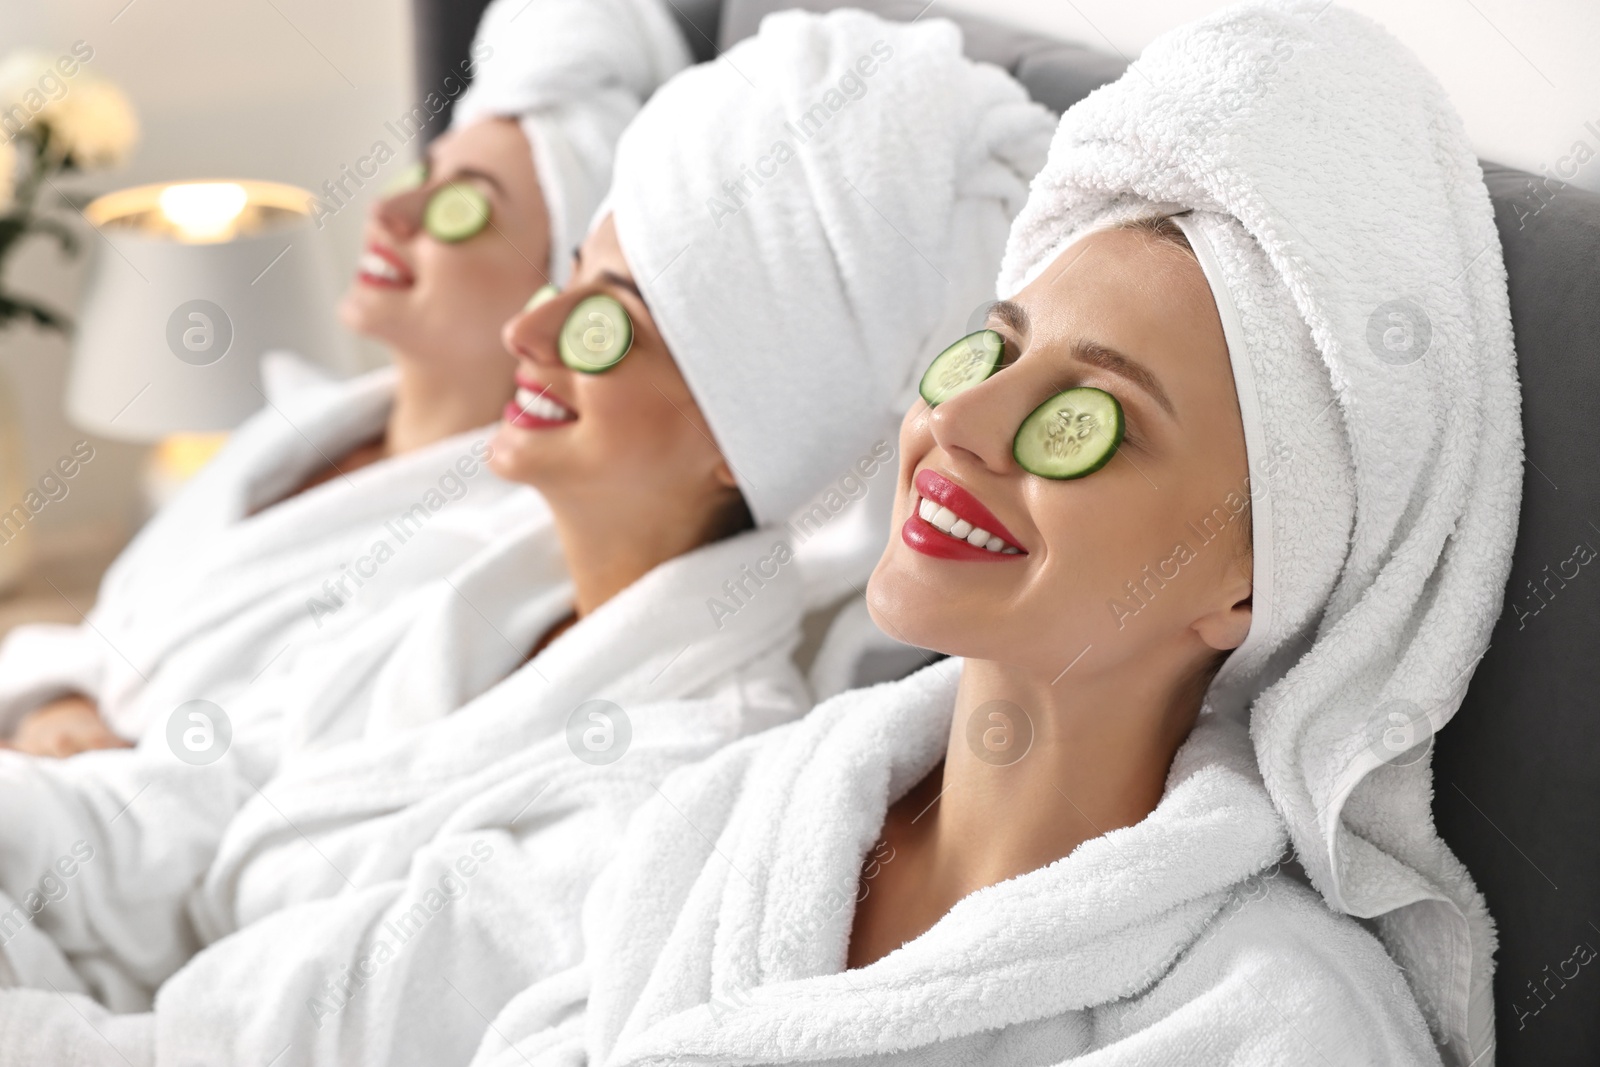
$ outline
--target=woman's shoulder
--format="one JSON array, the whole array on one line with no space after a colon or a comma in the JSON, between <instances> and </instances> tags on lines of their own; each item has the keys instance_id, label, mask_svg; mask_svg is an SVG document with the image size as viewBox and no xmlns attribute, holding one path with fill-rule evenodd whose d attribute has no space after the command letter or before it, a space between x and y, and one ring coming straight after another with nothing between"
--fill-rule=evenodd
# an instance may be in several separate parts
<instances>
[{"instance_id":1,"label":"woman's shoulder","mask_svg":"<svg viewBox=\"0 0 1600 1067\"><path fill-rule=\"evenodd\" d=\"M1242 883L1165 975L1145 993L1102 1010L1099 1021L1105 1043L1147 1041L1156 1033L1243 1055L1246 1062L1315 1062L1336 1065L1378 1064L1439 1065L1441 1058L1402 971L1375 936L1353 918L1332 911L1317 892L1281 870Z\"/></svg>"}]
</instances>

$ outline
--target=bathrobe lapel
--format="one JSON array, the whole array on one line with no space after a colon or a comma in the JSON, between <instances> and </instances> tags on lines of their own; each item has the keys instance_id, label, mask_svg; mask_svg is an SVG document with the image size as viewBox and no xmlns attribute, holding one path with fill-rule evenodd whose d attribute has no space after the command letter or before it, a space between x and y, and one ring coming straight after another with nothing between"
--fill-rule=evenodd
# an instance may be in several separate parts
<instances>
[{"instance_id":1,"label":"bathrobe lapel","mask_svg":"<svg viewBox=\"0 0 1600 1067\"><path fill-rule=\"evenodd\" d=\"M711 856L664 938L626 936L662 948L605 1064L641 1064L703 1058L708 1062L814 1061L909 1049L1111 1002L1150 986L1224 905L1232 889L1281 855L1286 838L1255 772L1243 731L1220 722L1200 727L1186 747L1159 808L1143 822L1087 842L1062 861L971 895L921 937L867 968L843 971L862 863L878 839L888 805L931 769L945 750L953 707L956 664L941 662L898 684L847 694L792 730L783 745L765 745L745 776L736 813L717 844L727 861ZM606 987L610 961L602 959L590 1011L600 1032L621 1021Z\"/></svg>"},{"instance_id":2,"label":"bathrobe lapel","mask_svg":"<svg viewBox=\"0 0 1600 1067\"><path fill-rule=\"evenodd\" d=\"M344 629L478 552L499 528L548 513L535 492L497 479L483 466L484 429L462 434L328 481L286 500L279 499L327 461L382 433L393 398L392 373L319 388L258 415L229 450L145 530L108 580L95 619L118 653L107 658L100 703L134 730L190 698L226 701L269 665L290 663L307 643L298 637ZM454 477L466 492L455 501L441 491L440 479ZM399 516L418 504L425 509L407 522Z\"/></svg>"},{"instance_id":3,"label":"bathrobe lapel","mask_svg":"<svg viewBox=\"0 0 1600 1067\"><path fill-rule=\"evenodd\" d=\"M542 510L438 582L429 583L359 626L306 652L293 675L266 699L282 707L287 716L284 741L290 753L358 738L370 742L438 720L464 706L513 673L542 634L571 609L571 584L550 513Z\"/></svg>"},{"instance_id":4,"label":"bathrobe lapel","mask_svg":"<svg viewBox=\"0 0 1600 1067\"><path fill-rule=\"evenodd\" d=\"M559 636L543 651L459 709L406 731L378 730L374 737L301 753L233 821L196 907L208 940L288 901L337 893L346 870L361 869L365 878L393 876L416 847L446 826L536 817L572 800L559 781L581 793L606 771L651 781L689 753L706 754L743 733L787 720L802 710L803 694L788 655L797 641L802 599L799 576L782 566L732 618L717 618L706 605L727 579L769 557L776 534L763 528L697 551L659 567ZM568 738L568 721L581 703L608 700L625 714L632 737L627 755L613 767L589 767L576 759ZM503 620L520 621L523 639L506 655L518 661L545 621L566 613L565 586L537 595L538 604L522 612L510 595L489 606ZM553 578L548 551L526 541L507 547L501 562L540 563ZM447 601L421 631L436 634L463 624L459 608ZM466 577L463 592L480 593L495 567ZM428 661L420 656L404 673L415 680Z\"/></svg>"}]
</instances>

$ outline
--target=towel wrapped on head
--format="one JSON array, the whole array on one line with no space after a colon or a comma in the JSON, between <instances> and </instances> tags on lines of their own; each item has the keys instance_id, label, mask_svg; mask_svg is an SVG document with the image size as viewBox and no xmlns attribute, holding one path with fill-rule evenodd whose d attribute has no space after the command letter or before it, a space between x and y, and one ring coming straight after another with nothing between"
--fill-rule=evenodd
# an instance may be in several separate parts
<instances>
[{"instance_id":1,"label":"towel wrapped on head","mask_svg":"<svg viewBox=\"0 0 1600 1067\"><path fill-rule=\"evenodd\" d=\"M891 443L923 364L960 333L973 308L986 299L1009 226L1048 147L1054 119L1002 70L963 58L959 29L943 20L898 25L855 10L819 15L795 11L775 13L719 60L678 76L651 99L620 141L610 203L620 244L653 316L759 523L783 523L814 494L873 459L875 441ZM878 456L873 484L893 482L894 466ZM873 532L879 549L887 518Z\"/></svg>"},{"instance_id":2,"label":"towel wrapped on head","mask_svg":"<svg viewBox=\"0 0 1600 1067\"><path fill-rule=\"evenodd\" d=\"M1479 1062L1493 1048L1492 923L1472 879L1432 828L1430 738L1456 711L1500 610L1516 532L1522 473L1520 403L1503 260L1486 188L1458 116L1437 81L1389 34L1365 18L1320 1L1286 0L1236 6L1156 40L1120 80L1069 111L1012 239L998 288L1015 293L1086 231L1141 214L1177 214L1208 279L1224 326L1245 430L1254 544L1253 624L1245 643L1229 656L1206 698L1213 714L1248 714L1258 762L1305 870L1333 908L1371 919L1402 967L1449 1063Z\"/></svg>"},{"instance_id":3,"label":"towel wrapped on head","mask_svg":"<svg viewBox=\"0 0 1600 1067\"><path fill-rule=\"evenodd\" d=\"M477 63L472 84L453 109L452 126L457 128L490 116L518 118L529 143L549 216L551 257L548 269L549 281L560 285L569 274L572 254L609 184L616 142L641 105L660 84L690 64L691 55L663 0L492 0L481 19L472 50Z\"/></svg>"}]
</instances>

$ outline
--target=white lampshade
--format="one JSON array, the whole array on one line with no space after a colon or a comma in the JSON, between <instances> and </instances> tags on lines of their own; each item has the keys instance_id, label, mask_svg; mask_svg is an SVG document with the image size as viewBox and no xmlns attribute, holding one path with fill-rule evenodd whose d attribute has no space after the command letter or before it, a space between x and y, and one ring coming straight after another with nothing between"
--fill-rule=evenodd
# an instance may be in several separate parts
<instances>
[{"instance_id":1,"label":"white lampshade","mask_svg":"<svg viewBox=\"0 0 1600 1067\"><path fill-rule=\"evenodd\" d=\"M177 433L229 430L263 405L259 363L264 352L283 348L337 371L349 370L348 347L334 317L335 288L326 243L309 216L310 193L291 186L259 181L207 182L148 184L95 199L84 212L100 234L76 327L67 400L68 416L82 429L111 438L145 442Z\"/></svg>"}]
</instances>

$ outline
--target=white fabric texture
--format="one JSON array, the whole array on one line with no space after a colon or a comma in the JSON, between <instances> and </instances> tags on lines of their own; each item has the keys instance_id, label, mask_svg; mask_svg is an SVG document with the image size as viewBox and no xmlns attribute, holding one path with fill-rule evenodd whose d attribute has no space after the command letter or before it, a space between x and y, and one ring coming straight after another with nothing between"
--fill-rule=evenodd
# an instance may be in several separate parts
<instances>
[{"instance_id":1,"label":"white fabric texture","mask_svg":"<svg viewBox=\"0 0 1600 1067\"><path fill-rule=\"evenodd\" d=\"M218 456L144 527L107 573L94 606L79 626L21 626L0 647L0 733L9 733L21 717L46 701L77 691L93 699L110 728L131 740L191 699L208 699L227 709L261 672L286 668L309 642L351 625L455 567L507 528L546 512L542 498L526 487L504 483L485 468L489 428L461 434L328 481L286 500L280 499L333 459L382 434L393 402L394 370L385 369L348 381L307 385L287 394L269 394L269 405L239 428Z\"/></svg>"},{"instance_id":2,"label":"white fabric texture","mask_svg":"<svg viewBox=\"0 0 1600 1067\"><path fill-rule=\"evenodd\" d=\"M1438 1064L1438 1056L1398 969L1376 939L1273 866L1287 844L1284 828L1261 784L1243 726L1215 715L1198 726L1175 759L1163 798L1148 819L1091 840L1055 863L971 894L923 935L866 968L844 970L856 899L872 890L870 859L887 867L895 857L876 849L887 809L944 758L960 662L947 660L896 683L841 694L796 724L741 743L672 777L633 823L620 858L598 883L583 913L588 961L516 998L492 1027L474 1062L481 1066L825 1063L1026 1065L1067 1063L1113 1067L1136 1064Z\"/></svg>"},{"instance_id":3,"label":"white fabric texture","mask_svg":"<svg viewBox=\"0 0 1600 1067\"><path fill-rule=\"evenodd\" d=\"M609 858L629 816L671 769L705 757L738 736L793 719L809 704L790 655L798 640L801 599L798 573L782 569L732 619L716 620L704 608L705 591L770 553L777 534L761 528L662 564L556 638L526 665L518 666L529 643L570 610L570 588L553 535L529 528L450 577L459 594L439 601L387 654L394 687L413 686L410 722L373 719L371 731L342 743L327 735L291 754L279 775L257 789L232 752L207 768L181 765L162 744L62 761L31 761L0 754L0 920L72 841L91 849L60 895L4 941L4 954L20 984L70 995L46 1000L0 990L0 1033L30 1017L45 1035L17 1047L62 1051L83 1035L75 1010L95 1019L95 1001L126 1012L154 1008L120 1030L130 1062L419 1065L466 1061L490 1018L520 989L574 964L580 956L579 908L592 877ZM605 765L581 759L589 700L607 701L620 757ZM505 591L519 574L547 593L523 599ZM0 1064L40 1063L0 1046ZM483 649L492 633L493 649L468 659L454 655L461 647Z\"/></svg>"},{"instance_id":4,"label":"white fabric texture","mask_svg":"<svg viewBox=\"0 0 1600 1067\"><path fill-rule=\"evenodd\" d=\"M472 50L479 59L471 85L452 111L452 127L460 127L488 116L517 118L529 141L550 221L549 281L563 285L570 271L571 257L609 185L617 139L655 88L691 63L691 54L663 0L493 0L483 13Z\"/></svg>"},{"instance_id":5,"label":"white fabric texture","mask_svg":"<svg viewBox=\"0 0 1600 1067\"><path fill-rule=\"evenodd\" d=\"M615 180L608 201L625 257L661 332L759 523L783 524L827 481L844 476L878 439L889 440L925 362L958 336L975 306L986 300L1009 226L1043 157L1055 121L1003 70L963 58L959 29L942 19L899 25L859 11L839 10L823 16L790 10L765 17L757 34L663 86L618 144Z\"/></svg>"},{"instance_id":6,"label":"white fabric texture","mask_svg":"<svg viewBox=\"0 0 1600 1067\"><path fill-rule=\"evenodd\" d=\"M1237 5L1157 39L1119 81L1096 92L1064 116L1048 161L1015 228L998 288L1014 293L1082 231L1117 213L1194 208L1181 223L1197 251L1224 321L1245 425L1255 537L1254 621L1248 639L1226 662L1207 700L1221 716L1249 710L1250 731L1264 779L1312 882L1335 910L1374 920L1451 1062L1464 1065L1493 1059L1492 922L1470 877L1432 828L1430 739L1454 715L1500 610L1516 532L1522 473L1520 402L1502 253L1482 175L1457 115L1439 84L1399 42L1365 17L1317 1Z\"/></svg>"}]
</instances>

